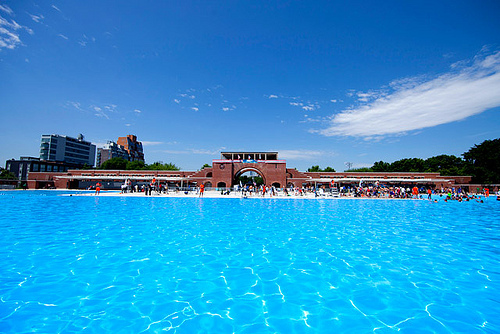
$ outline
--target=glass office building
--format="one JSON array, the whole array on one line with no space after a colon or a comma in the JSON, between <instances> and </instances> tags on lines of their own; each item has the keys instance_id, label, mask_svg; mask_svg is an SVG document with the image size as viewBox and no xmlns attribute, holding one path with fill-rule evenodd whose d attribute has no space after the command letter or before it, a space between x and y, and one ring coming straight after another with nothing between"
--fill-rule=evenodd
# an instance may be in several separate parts
<instances>
[{"instance_id":1,"label":"glass office building","mask_svg":"<svg viewBox=\"0 0 500 334\"><path fill-rule=\"evenodd\" d=\"M96 146L89 142L85 141L83 135L79 134L78 138L51 134L53 135L42 135L40 149L40 159L48 161L59 161L82 166L86 164L91 167L95 165L96 150Z\"/></svg>"}]
</instances>

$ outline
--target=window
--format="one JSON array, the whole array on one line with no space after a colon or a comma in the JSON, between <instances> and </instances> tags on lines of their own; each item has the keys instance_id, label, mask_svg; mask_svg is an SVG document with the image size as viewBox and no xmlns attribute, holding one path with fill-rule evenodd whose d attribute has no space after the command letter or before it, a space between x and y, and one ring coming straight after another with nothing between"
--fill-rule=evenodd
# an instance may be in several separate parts
<instances>
[{"instance_id":1,"label":"window","mask_svg":"<svg viewBox=\"0 0 500 334\"><path fill-rule=\"evenodd\" d=\"M40 164L40 170L41 172L45 172L46 170L46 165L42 164L41 166Z\"/></svg>"},{"instance_id":2,"label":"window","mask_svg":"<svg viewBox=\"0 0 500 334\"><path fill-rule=\"evenodd\" d=\"M39 165L38 163L34 163L33 166L33 172L38 172L39 170Z\"/></svg>"}]
</instances>

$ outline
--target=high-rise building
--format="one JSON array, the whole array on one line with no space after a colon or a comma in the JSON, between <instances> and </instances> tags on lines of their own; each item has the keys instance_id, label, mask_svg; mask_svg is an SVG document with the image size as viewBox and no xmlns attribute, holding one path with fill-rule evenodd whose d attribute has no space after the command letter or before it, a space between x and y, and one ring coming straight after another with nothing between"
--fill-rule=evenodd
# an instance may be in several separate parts
<instances>
[{"instance_id":1,"label":"high-rise building","mask_svg":"<svg viewBox=\"0 0 500 334\"><path fill-rule=\"evenodd\" d=\"M116 143L112 141L108 141L102 148L97 148L97 167L99 167L106 161L112 158L119 157L129 161L129 155L127 150L123 146Z\"/></svg>"},{"instance_id":2,"label":"high-rise building","mask_svg":"<svg viewBox=\"0 0 500 334\"><path fill-rule=\"evenodd\" d=\"M40 149L40 159L50 161L59 161L82 166L86 164L90 166L95 166L96 146L93 144L84 140L84 136L81 134L76 138L51 134L53 135L42 135Z\"/></svg>"},{"instance_id":3,"label":"high-rise building","mask_svg":"<svg viewBox=\"0 0 500 334\"><path fill-rule=\"evenodd\" d=\"M137 137L134 135L128 135L125 137L119 137L117 143L119 145L123 146L128 153L129 157L129 161L144 161L144 156L142 144L141 142L137 141Z\"/></svg>"}]
</instances>

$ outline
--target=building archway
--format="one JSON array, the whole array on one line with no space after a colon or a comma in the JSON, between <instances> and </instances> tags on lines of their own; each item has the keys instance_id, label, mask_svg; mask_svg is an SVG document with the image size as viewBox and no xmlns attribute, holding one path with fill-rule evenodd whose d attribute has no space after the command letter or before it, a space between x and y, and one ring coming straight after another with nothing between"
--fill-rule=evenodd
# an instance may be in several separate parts
<instances>
[{"instance_id":1,"label":"building archway","mask_svg":"<svg viewBox=\"0 0 500 334\"><path fill-rule=\"evenodd\" d=\"M264 186L266 183L266 179L264 173L258 169L254 167L244 167L242 168L236 172L234 174L232 182L232 185L239 185L239 181L238 181L242 175L249 172L253 172L257 174L262 179Z\"/></svg>"},{"instance_id":2,"label":"building archway","mask_svg":"<svg viewBox=\"0 0 500 334\"><path fill-rule=\"evenodd\" d=\"M217 188L226 188L226 183L224 182L218 182L217 184Z\"/></svg>"}]
</instances>

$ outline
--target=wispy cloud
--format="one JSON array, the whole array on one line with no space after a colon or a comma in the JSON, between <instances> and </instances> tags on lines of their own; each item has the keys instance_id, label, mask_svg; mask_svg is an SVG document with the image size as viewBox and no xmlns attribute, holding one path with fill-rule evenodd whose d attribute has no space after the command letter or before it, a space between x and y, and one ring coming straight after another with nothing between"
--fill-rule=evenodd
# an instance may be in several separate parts
<instances>
[{"instance_id":1,"label":"wispy cloud","mask_svg":"<svg viewBox=\"0 0 500 334\"><path fill-rule=\"evenodd\" d=\"M52 8L59 12L61 12L61 11L57 6L53 5L51 5Z\"/></svg>"},{"instance_id":2,"label":"wispy cloud","mask_svg":"<svg viewBox=\"0 0 500 334\"><path fill-rule=\"evenodd\" d=\"M157 141L142 141L140 142L144 145L142 146L152 146L164 144L163 142Z\"/></svg>"},{"instance_id":3,"label":"wispy cloud","mask_svg":"<svg viewBox=\"0 0 500 334\"><path fill-rule=\"evenodd\" d=\"M327 152L315 150L278 150L279 154L279 158L285 159L304 160L313 160L323 156L331 156L336 155L332 152Z\"/></svg>"},{"instance_id":4,"label":"wispy cloud","mask_svg":"<svg viewBox=\"0 0 500 334\"><path fill-rule=\"evenodd\" d=\"M174 102L178 104L181 102L179 99L174 99Z\"/></svg>"},{"instance_id":5,"label":"wispy cloud","mask_svg":"<svg viewBox=\"0 0 500 334\"><path fill-rule=\"evenodd\" d=\"M117 113L117 105L113 104L100 105L100 106L94 104L89 106L90 107L83 107L81 103L80 102L72 101L67 101L65 105L65 107L70 108L74 108L82 112L88 113L92 113L94 116L107 119L109 120L110 118L110 113Z\"/></svg>"},{"instance_id":6,"label":"wispy cloud","mask_svg":"<svg viewBox=\"0 0 500 334\"><path fill-rule=\"evenodd\" d=\"M199 108L197 107L192 107L191 110L195 111L199 111Z\"/></svg>"},{"instance_id":7,"label":"wispy cloud","mask_svg":"<svg viewBox=\"0 0 500 334\"><path fill-rule=\"evenodd\" d=\"M489 55L480 54L471 61L453 65L448 72L434 78L411 78L392 82L387 89L383 89L377 92L371 91L365 95L353 92L351 96L356 95L360 102L373 97L374 101L363 103L350 109L346 109L337 114L330 117L324 129L311 131L327 136L348 136L368 138L406 132L435 126L461 120L480 113L492 108L500 106L500 51Z\"/></svg>"},{"instance_id":8,"label":"wispy cloud","mask_svg":"<svg viewBox=\"0 0 500 334\"><path fill-rule=\"evenodd\" d=\"M78 110L83 111L85 111L81 108L81 104L79 102L69 101L65 104L68 106L71 106Z\"/></svg>"},{"instance_id":9,"label":"wispy cloud","mask_svg":"<svg viewBox=\"0 0 500 334\"><path fill-rule=\"evenodd\" d=\"M23 30L27 32L32 35L33 34L33 30L25 26L19 24L15 21L6 19L0 15L0 50L3 48L9 49L13 49L22 44L19 32ZM12 9L6 5L0 5L0 10L5 13L9 15L14 15Z\"/></svg>"},{"instance_id":10,"label":"wispy cloud","mask_svg":"<svg viewBox=\"0 0 500 334\"><path fill-rule=\"evenodd\" d=\"M58 36L66 40L68 40L68 37L62 34L58 34Z\"/></svg>"},{"instance_id":11,"label":"wispy cloud","mask_svg":"<svg viewBox=\"0 0 500 334\"><path fill-rule=\"evenodd\" d=\"M192 154L203 155L217 156L226 148L223 148L225 147L213 150L209 149L197 149L177 150L162 150L161 153L171 154L178 155Z\"/></svg>"},{"instance_id":12,"label":"wispy cloud","mask_svg":"<svg viewBox=\"0 0 500 334\"><path fill-rule=\"evenodd\" d=\"M94 111L94 115L98 117L105 118L109 120L110 119L107 113L100 107L93 105L90 108Z\"/></svg>"},{"instance_id":13,"label":"wispy cloud","mask_svg":"<svg viewBox=\"0 0 500 334\"><path fill-rule=\"evenodd\" d=\"M37 15L29 14L28 12L28 14L31 18L34 21L38 23L40 23L44 18L44 16L40 14L41 15Z\"/></svg>"},{"instance_id":14,"label":"wispy cloud","mask_svg":"<svg viewBox=\"0 0 500 334\"><path fill-rule=\"evenodd\" d=\"M279 97L277 95L271 94L271 96L270 94L268 98L271 99L276 99Z\"/></svg>"},{"instance_id":15,"label":"wispy cloud","mask_svg":"<svg viewBox=\"0 0 500 334\"><path fill-rule=\"evenodd\" d=\"M138 109L134 109L134 112L138 114L142 113L142 111Z\"/></svg>"},{"instance_id":16,"label":"wispy cloud","mask_svg":"<svg viewBox=\"0 0 500 334\"><path fill-rule=\"evenodd\" d=\"M9 6L5 5L0 5L0 10L8 14L9 15L13 15L13 11L12 10Z\"/></svg>"}]
</instances>

